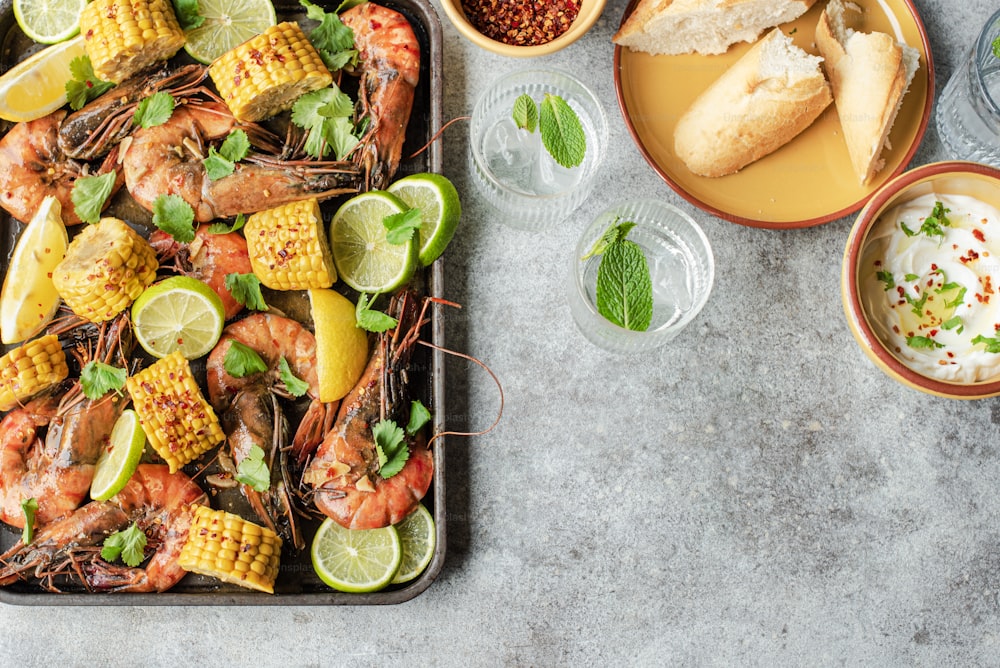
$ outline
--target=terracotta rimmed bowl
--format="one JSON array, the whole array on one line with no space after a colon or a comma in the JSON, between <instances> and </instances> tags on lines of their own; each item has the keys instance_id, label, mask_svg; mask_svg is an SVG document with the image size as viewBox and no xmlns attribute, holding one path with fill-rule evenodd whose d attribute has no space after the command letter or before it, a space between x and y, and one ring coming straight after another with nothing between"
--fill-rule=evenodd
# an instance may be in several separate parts
<instances>
[{"instance_id":1,"label":"terracotta rimmed bowl","mask_svg":"<svg viewBox=\"0 0 1000 668\"><path fill-rule=\"evenodd\" d=\"M927 164L904 173L889 181L876 191L857 217L848 238L842 265L841 285L842 301L849 327L861 348L879 369L902 384L929 394L956 399L975 399L1000 395L1000 378L968 383L952 382L933 378L916 371L903 362L878 335L865 308L862 296L861 260L867 246L870 234L881 216L898 204L902 204L922 195L932 193L971 196L1000 209L1000 170L982 164L956 161Z\"/></svg>"},{"instance_id":2,"label":"terracotta rimmed bowl","mask_svg":"<svg viewBox=\"0 0 1000 668\"><path fill-rule=\"evenodd\" d=\"M578 15L566 32L548 43L532 46L519 46L506 44L492 39L479 32L466 16L460 0L441 0L441 5L452 24L464 37L485 50L504 56L526 58L547 55L560 50L576 41L588 31L602 14L606 0L581 0Z\"/></svg>"}]
</instances>

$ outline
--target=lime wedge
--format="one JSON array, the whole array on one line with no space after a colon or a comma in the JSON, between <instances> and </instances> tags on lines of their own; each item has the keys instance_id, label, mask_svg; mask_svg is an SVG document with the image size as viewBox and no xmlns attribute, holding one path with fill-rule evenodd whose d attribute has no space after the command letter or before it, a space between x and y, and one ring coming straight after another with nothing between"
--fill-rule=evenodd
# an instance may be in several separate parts
<instances>
[{"instance_id":1,"label":"lime wedge","mask_svg":"<svg viewBox=\"0 0 1000 668\"><path fill-rule=\"evenodd\" d=\"M369 530L353 530L344 528L331 519L326 518L317 531L311 546L311 556L314 569L321 580L331 587L340 591L359 593L377 591L389 584L399 568L402 556L401 544L396 529L392 526Z\"/></svg>"},{"instance_id":2,"label":"lime wedge","mask_svg":"<svg viewBox=\"0 0 1000 668\"><path fill-rule=\"evenodd\" d=\"M85 54L83 37L79 36L68 41L43 49L15 66L0 76L0 118L15 122L28 121L43 117L66 104L67 100L65 83L73 78L69 66L70 61Z\"/></svg>"},{"instance_id":3,"label":"lime wedge","mask_svg":"<svg viewBox=\"0 0 1000 668\"><path fill-rule=\"evenodd\" d=\"M404 212L409 208L395 196L383 191L371 191L353 197L343 204L334 215L330 225L329 242L338 274L345 283L359 292L374 293L391 292L403 286L409 281L418 265L418 235L414 234L408 242L401 244L393 244L388 241L383 220L387 216Z\"/></svg>"},{"instance_id":4,"label":"lime wedge","mask_svg":"<svg viewBox=\"0 0 1000 668\"><path fill-rule=\"evenodd\" d=\"M52 273L65 255L68 244L67 232L61 217L61 203L55 198L50 196L45 198L33 218L22 231L14 249L0 295L0 339L5 344L16 343L28 339L41 331L52 319L58 309L60 297L52 281Z\"/></svg>"},{"instance_id":5,"label":"lime wedge","mask_svg":"<svg viewBox=\"0 0 1000 668\"><path fill-rule=\"evenodd\" d=\"M431 173L420 173L407 176L396 181L388 187L388 191L398 197L409 207L420 209L422 218L420 237L419 261L422 266L428 266L441 255L454 235L461 215L461 206L458 192L452 183L442 175Z\"/></svg>"},{"instance_id":6,"label":"lime wedge","mask_svg":"<svg viewBox=\"0 0 1000 668\"><path fill-rule=\"evenodd\" d=\"M115 423L110 436L110 446L102 452L96 464L90 490L91 498L98 501L106 501L122 490L138 466L146 443L146 437L134 410L126 409Z\"/></svg>"},{"instance_id":7,"label":"lime wedge","mask_svg":"<svg viewBox=\"0 0 1000 668\"><path fill-rule=\"evenodd\" d=\"M368 345L366 332L357 326L354 303L333 289L310 289L309 294L312 316L315 328L317 375L319 386L319 400L323 402L337 401L345 396L357 383L368 362Z\"/></svg>"},{"instance_id":8,"label":"lime wedge","mask_svg":"<svg viewBox=\"0 0 1000 668\"><path fill-rule=\"evenodd\" d=\"M147 352L157 357L163 357L177 350L187 359L191 360L208 354L219 340L224 324L225 316L223 304L217 293L205 283L188 276L173 276L153 285L143 292L132 306L131 314L135 333L140 344Z\"/></svg>"},{"instance_id":9,"label":"lime wedge","mask_svg":"<svg viewBox=\"0 0 1000 668\"><path fill-rule=\"evenodd\" d=\"M88 0L13 0L13 10L16 21L25 34L34 41L45 44L53 44L64 41L78 34L80 15Z\"/></svg>"},{"instance_id":10,"label":"lime wedge","mask_svg":"<svg viewBox=\"0 0 1000 668\"><path fill-rule=\"evenodd\" d=\"M430 513L422 504L418 504L417 508L400 522L395 525L400 538L403 554L402 560L399 568L391 583L399 584L411 581L421 574L430 562L433 556L436 543L436 536L434 520Z\"/></svg>"},{"instance_id":11,"label":"lime wedge","mask_svg":"<svg viewBox=\"0 0 1000 668\"><path fill-rule=\"evenodd\" d=\"M200 26L185 31L186 42L185 49L190 56L202 63L209 64L223 54L276 24L276 14L271 0L198 0L199 13L206 19Z\"/></svg>"}]
</instances>

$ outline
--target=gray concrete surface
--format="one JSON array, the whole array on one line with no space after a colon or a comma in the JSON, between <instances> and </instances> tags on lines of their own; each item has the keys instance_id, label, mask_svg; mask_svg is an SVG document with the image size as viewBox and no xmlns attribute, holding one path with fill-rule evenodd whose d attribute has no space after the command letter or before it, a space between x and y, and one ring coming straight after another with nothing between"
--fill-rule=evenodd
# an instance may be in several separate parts
<instances>
[{"instance_id":1,"label":"gray concrete surface","mask_svg":"<svg viewBox=\"0 0 1000 668\"><path fill-rule=\"evenodd\" d=\"M1000 657L999 401L953 402L902 388L871 365L856 346L842 317L837 279L850 219L802 231L777 232L740 227L700 212L673 193L644 162L625 129L614 97L611 36L623 13L625 0L613 0L585 40L539 62L583 74L602 95L611 124L611 146L599 191L564 226L542 235L513 231L494 220L477 199L468 178L463 125L446 132L446 171L463 193L466 217L447 258L448 296L465 306L448 324L451 345L486 360L503 381L507 402L503 422L489 436L453 441L448 454L448 557L441 576L423 595L401 606L372 608L0 608L0 666L23 665L445 665L997 665ZM576 332L562 293L567 254L580 228L610 201L654 193L698 218L714 246L718 271L713 298L693 326L657 355L633 358L602 353ZM939 92L995 3L985 1L913 0L930 33ZM445 117L465 115L490 78L525 64L484 53L464 41L441 14L445 37ZM490 424L498 404L496 388L483 372L454 363L450 369L450 425L471 430ZM947 158L931 126L914 163Z\"/></svg>"}]
</instances>

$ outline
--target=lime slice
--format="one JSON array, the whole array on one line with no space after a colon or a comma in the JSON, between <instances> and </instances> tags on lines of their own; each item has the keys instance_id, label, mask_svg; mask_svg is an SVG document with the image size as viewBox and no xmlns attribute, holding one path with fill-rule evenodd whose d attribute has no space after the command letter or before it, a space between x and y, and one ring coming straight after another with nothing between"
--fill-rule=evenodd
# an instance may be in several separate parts
<instances>
[{"instance_id":1,"label":"lime slice","mask_svg":"<svg viewBox=\"0 0 1000 668\"><path fill-rule=\"evenodd\" d=\"M417 508L395 526L399 535L402 547L403 557L399 568L391 583L399 584L411 581L421 574L430 562L433 556L436 543L436 535L434 521L430 513L422 504L418 504Z\"/></svg>"},{"instance_id":2,"label":"lime slice","mask_svg":"<svg viewBox=\"0 0 1000 668\"><path fill-rule=\"evenodd\" d=\"M16 21L24 33L34 41L45 44L53 44L64 41L78 34L80 15L88 0L13 0L13 10Z\"/></svg>"},{"instance_id":3,"label":"lime slice","mask_svg":"<svg viewBox=\"0 0 1000 668\"><path fill-rule=\"evenodd\" d=\"M190 56L202 63L209 64L223 54L276 24L276 14L271 0L198 0L199 13L206 19L200 26L185 31L186 42L185 49Z\"/></svg>"},{"instance_id":4,"label":"lime slice","mask_svg":"<svg viewBox=\"0 0 1000 668\"><path fill-rule=\"evenodd\" d=\"M49 196L44 199L37 212L21 233L13 252L0 294L0 339L5 344L16 343L30 338L42 330L52 319L58 309L60 297L52 281L52 274L64 256L68 245L67 231L61 217L61 204L56 198Z\"/></svg>"},{"instance_id":5,"label":"lime slice","mask_svg":"<svg viewBox=\"0 0 1000 668\"><path fill-rule=\"evenodd\" d=\"M383 220L386 216L405 212L408 207L395 196L383 191L371 191L353 197L343 204L334 215L330 225L329 240L338 275L349 286L360 292L372 293L391 292L403 286L409 281L418 265L418 241L416 233L407 243L393 244L387 240Z\"/></svg>"},{"instance_id":6,"label":"lime slice","mask_svg":"<svg viewBox=\"0 0 1000 668\"><path fill-rule=\"evenodd\" d=\"M461 215L461 206L458 193L453 184L442 175L431 173L420 173L407 176L398 180L389 186L388 191L398 197L411 208L420 208L422 219L420 238L419 261L422 266L428 266L441 255L454 235Z\"/></svg>"},{"instance_id":7,"label":"lime slice","mask_svg":"<svg viewBox=\"0 0 1000 668\"><path fill-rule=\"evenodd\" d=\"M126 409L115 423L110 436L110 446L102 452L96 464L90 490L91 498L98 501L106 501L119 492L126 484L138 466L146 443L146 437L134 410Z\"/></svg>"},{"instance_id":8,"label":"lime slice","mask_svg":"<svg viewBox=\"0 0 1000 668\"><path fill-rule=\"evenodd\" d=\"M73 78L69 66L70 61L85 54L83 37L79 36L68 41L41 50L4 73L0 80L0 118L15 122L30 121L46 115L65 105L67 101L65 83Z\"/></svg>"},{"instance_id":9,"label":"lime slice","mask_svg":"<svg viewBox=\"0 0 1000 668\"><path fill-rule=\"evenodd\" d=\"M223 328L225 317L224 308L220 298L207 284L188 276L175 276L156 283L145 290L133 304L131 312L133 324L138 341L145 350L156 357L163 357L177 350L188 360L207 355L217 343Z\"/></svg>"},{"instance_id":10,"label":"lime slice","mask_svg":"<svg viewBox=\"0 0 1000 668\"><path fill-rule=\"evenodd\" d=\"M314 569L321 580L331 587L340 591L359 593L377 591L391 582L400 565L402 554L400 539L395 528L391 526L369 530L353 530L344 528L331 519L326 518L317 531L311 546L311 556Z\"/></svg>"},{"instance_id":11,"label":"lime slice","mask_svg":"<svg viewBox=\"0 0 1000 668\"><path fill-rule=\"evenodd\" d=\"M312 316L315 328L316 346L317 377L319 385L319 400L323 402L337 401L345 396L357 383L367 364L368 358L367 333L357 326L354 303L333 289L310 289L309 293Z\"/></svg>"}]
</instances>

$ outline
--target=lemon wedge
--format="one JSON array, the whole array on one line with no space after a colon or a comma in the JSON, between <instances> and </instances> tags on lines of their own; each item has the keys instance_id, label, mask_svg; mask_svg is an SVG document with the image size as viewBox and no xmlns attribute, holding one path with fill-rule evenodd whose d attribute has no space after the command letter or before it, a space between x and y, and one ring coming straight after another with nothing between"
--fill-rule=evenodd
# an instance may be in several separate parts
<instances>
[{"instance_id":1,"label":"lemon wedge","mask_svg":"<svg viewBox=\"0 0 1000 668\"><path fill-rule=\"evenodd\" d=\"M68 234L61 217L61 203L55 198L50 196L45 198L34 216L24 228L15 246L0 294L0 339L5 344L16 343L27 339L41 331L54 317L60 302L60 297L52 281L52 273L65 254L68 244Z\"/></svg>"},{"instance_id":2,"label":"lemon wedge","mask_svg":"<svg viewBox=\"0 0 1000 668\"><path fill-rule=\"evenodd\" d=\"M16 122L29 121L45 116L67 103L65 83L72 79L69 64L76 57L85 55L83 35L79 35L73 39L45 48L13 67L0 77L0 118Z\"/></svg>"},{"instance_id":3,"label":"lemon wedge","mask_svg":"<svg viewBox=\"0 0 1000 668\"><path fill-rule=\"evenodd\" d=\"M320 401L329 402L343 398L357 383L368 362L367 334L356 323L355 305L337 291L330 289L310 289L309 293L312 315L315 326L317 370Z\"/></svg>"}]
</instances>

